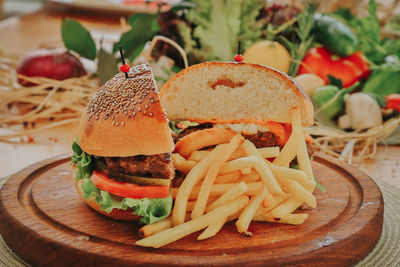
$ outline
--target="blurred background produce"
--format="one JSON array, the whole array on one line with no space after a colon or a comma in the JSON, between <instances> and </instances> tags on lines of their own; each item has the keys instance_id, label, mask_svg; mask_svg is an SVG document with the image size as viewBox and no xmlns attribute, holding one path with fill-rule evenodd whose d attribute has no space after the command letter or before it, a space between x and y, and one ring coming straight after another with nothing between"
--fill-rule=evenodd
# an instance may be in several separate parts
<instances>
[{"instance_id":1,"label":"blurred background produce","mask_svg":"<svg viewBox=\"0 0 400 267\"><path fill-rule=\"evenodd\" d=\"M149 60L159 87L170 77L188 65L211 60L233 60L238 48L238 40L242 43L241 50L245 61L271 66L289 74L302 86L314 102L316 113L316 124L307 131L314 137L315 148L335 156L351 160L360 160L373 156L377 143L382 141L392 144L400 144L399 123L398 99L400 80L400 6L399 1L284 1L244 0L226 1L222 0L208 1L193 0L189 1L173 1L166 4L152 5L153 11L148 13L137 13L121 19L122 32L117 41L98 40L78 21L66 17L60 26L65 49L61 53L70 55L83 63L86 70L79 67L78 76L86 72L90 74L82 77L72 77L61 82L54 80L55 76L35 73L40 77L30 77L32 72L22 71L15 72L17 60L5 56L1 58L3 77L1 87L11 87L18 92L3 90L1 108L6 111L0 119L0 123L11 126L17 124L31 125L40 122L49 127L68 119L73 120L78 118L84 104L75 105L74 109L69 108L66 103L84 103L96 88L115 74L121 61L117 52L118 46L122 46L130 65ZM18 80L24 80L31 85L36 84L31 92L17 84ZM32 128L12 135L0 137L4 140L12 136L23 135ZM58 97L74 89L74 96ZM53 71L59 68L54 66L49 70ZM352 156L346 156L343 151Z\"/></svg>"}]
</instances>

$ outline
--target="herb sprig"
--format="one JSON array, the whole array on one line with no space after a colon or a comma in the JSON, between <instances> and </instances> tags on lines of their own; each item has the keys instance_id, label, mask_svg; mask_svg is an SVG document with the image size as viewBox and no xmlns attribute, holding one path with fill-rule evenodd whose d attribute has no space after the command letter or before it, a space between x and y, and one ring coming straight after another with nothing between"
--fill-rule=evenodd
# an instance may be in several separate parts
<instances>
[{"instance_id":1,"label":"herb sprig","mask_svg":"<svg viewBox=\"0 0 400 267\"><path fill-rule=\"evenodd\" d=\"M298 72L301 61L304 57L306 53L311 47L314 42L315 37L312 31L314 25L314 21L313 17L316 12L318 5L315 0L306 1L304 9L297 17L297 27L291 27L291 30L294 31L294 38L290 41L282 35L277 38L289 49L292 59L289 69L288 74L294 77Z\"/></svg>"}]
</instances>

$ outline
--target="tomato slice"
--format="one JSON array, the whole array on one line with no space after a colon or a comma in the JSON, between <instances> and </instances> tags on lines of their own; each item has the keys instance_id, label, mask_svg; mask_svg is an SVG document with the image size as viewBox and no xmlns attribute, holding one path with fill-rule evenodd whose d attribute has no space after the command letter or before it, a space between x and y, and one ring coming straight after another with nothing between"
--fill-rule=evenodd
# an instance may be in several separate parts
<instances>
[{"instance_id":1,"label":"tomato slice","mask_svg":"<svg viewBox=\"0 0 400 267\"><path fill-rule=\"evenodd\" d=\"M98 171L94 171L91 176L91 180L97 188L110 193L118 196L136 199L147 198L165 198L169 196L169 187L165 186L141 186L134 184L126 182L122 182L114 180L108 177L108 175Z\"/></svg>"},{"instance_id":2,"label":"tomato slice","mask_svg":"<svg viewBox=\"0 0 400 267\"><path fill-rule=\"evenodd\" d=\"M282 146L286 143L290 136L291 132L291 125L289 124L284 124L276 122L267 122L267 126L270 130L277 138L278 144Z\"/></svg>"}]
</instances>

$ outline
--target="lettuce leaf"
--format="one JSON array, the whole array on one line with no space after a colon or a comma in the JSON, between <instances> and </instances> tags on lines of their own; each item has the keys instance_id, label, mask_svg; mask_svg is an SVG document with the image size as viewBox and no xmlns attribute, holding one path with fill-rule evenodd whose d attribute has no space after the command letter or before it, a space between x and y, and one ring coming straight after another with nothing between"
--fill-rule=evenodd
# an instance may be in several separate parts
<instances>
[{"instance_id":1,"label":"lettuce leaf","mask_svg":"<svg viewBox=\"0 0 400 267\"><path fill-rule=\"evenodd\" d=\"M147 199L149 198L138 199L124 198L121 203L122 210L126 207L134 209L134 214L141 216L141 222L147 224L151 224L165 218L170 214L172 207L172 196L165 198Z\"/></svg>"},{"instance_id":2,"label":"lettuce leaf","mask_svg":"<svg viewBox=\"0 0 400 267\"><path fill-rule=\"evenodd\" d=\"M165 198L159 198L151 199L145 198L141 199L123 198L113 195L105 191L98 189L92 182L89 178L85 178L81 186L84 193L84 197L88 199L94 198L95 202L97 202L100 206L101 210L110 213L113 209L117 209L126 210L129 208L134 209L133 214L141 216L140 221L145 224L151 224L165 218L170 214L172 207L172 196Z\"/></svg>"},{"instance_id":3,"label":"lettuce leaf","mask_svg":"<svg viewBox=\"0 0 400 267\"><path fill-rule=\"evenodd\" d=\"M85 178L90 178L91 175L94 170L94 158L93 156L86 153L80 148L78 138L77 138L73 141L72 145L73 155L71 158L72 163L76 165L77 167L75 178L75 179L79 180Z\"/></svg>"},{"instance_id":4,"label":"lettuce leaf","mask_svg":"<svg viewBox=\"0 0 400 267\"><path fill-rule=\"evenodd\" d=\"M124 198L113 195L96 187L90 179L90 177L95 168L94 160L95 160L94 156L87 154L80 148L78 138L72 143L72 148L74 153L71 159L72 163L76 165L77 167L75 179L83 179L81 186L84 193L83 197L87 199L94 199L94 201L100 205L101 210L109 213L114 209L118 209L127 210L128 208L132 208L135 215L141 216L141 223L150 224L166 218L170 214L172 207L172 196L165 198L148 199L146 198L140 199Z\"/></svg>"}]
</instances>

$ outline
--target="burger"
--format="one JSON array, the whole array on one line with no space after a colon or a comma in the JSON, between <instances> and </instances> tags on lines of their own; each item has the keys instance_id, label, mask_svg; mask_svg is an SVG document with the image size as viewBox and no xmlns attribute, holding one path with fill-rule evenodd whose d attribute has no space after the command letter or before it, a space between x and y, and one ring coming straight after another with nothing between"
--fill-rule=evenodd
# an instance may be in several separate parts
<instances>
[{"instance_id":1,"label":"burger","mask_svg":"<svg viewBox=\"0 0 400 267\"><path fill-rule=\"evenodd\" d=\"M290 116L290 110L296 106L300 109L303 126L313 125L313 106L307 94L286 74L272 68L262 65L240 62L209 62L191 66L173 77L161 88L160 96L168 117L174 123L172 127L175 131L174 140L176 142L186 135L198 130L213 127L229 129L240 133L258 148L279 146L282 148L287 141L291 133Z\"/></svg>"},{"instance_id":2,"label":"burger","mask_svg":"<svg viewBox=\"0 0 400 267\"><path fill-rule=\"evenodd\" d=\"M147 224L163 219L170 214L172 206L172 198L170 194L170 185L175 173L171 157L171 152L174 148L174 144L165 114L159 98L151 69L146 63L132 67L129 71L127 78L122 72L116 75L99 89L90 101L80 121L78 135L72 146L74 153L72 157L72 162L76 169L74 180L77 191L89 206L103 214L118 220L138 220Z\"/></svg>"}]
</instances>

